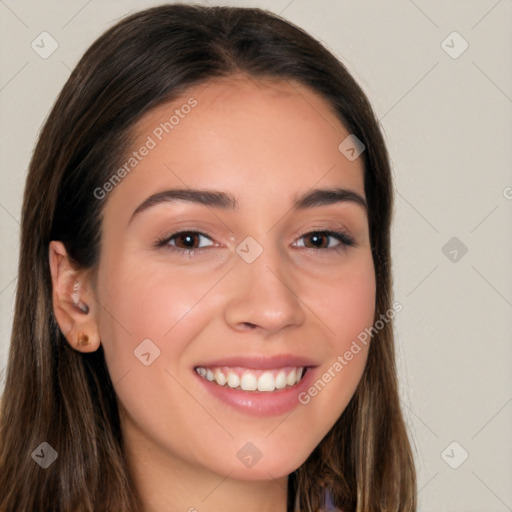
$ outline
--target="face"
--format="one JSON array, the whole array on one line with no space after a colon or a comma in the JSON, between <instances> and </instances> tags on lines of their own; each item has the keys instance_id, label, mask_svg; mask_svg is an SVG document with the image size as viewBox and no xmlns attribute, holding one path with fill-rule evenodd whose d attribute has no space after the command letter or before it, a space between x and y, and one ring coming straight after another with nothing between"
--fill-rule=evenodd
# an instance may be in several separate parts
<instances>
[{"instance_id":1,"label":"face","mask_svg":"<svg viewBox=\"0 0 512 512\"><path fill-rule=\"evenodd\" d=\"M365 199L362 158L348 160L337 147L349 134L321 97L297 84L249 80L241 77L216 81L190 90L179 99L149 112L135 127L136 139L126 161L126 175L105 198L101 253L95 288L97 326L109 370L121 408L123 431L133 451L157 453L160 461L244 480L284 477L300 466L339 418L353 394L364 370L368 347L364 346L349 360L344 356L360 333L372 325L375 299L375 279L366 210L355 198ZM350 192L343 194L331 193L335 188ZM191 192L208 190L209 195Z\"/></svg>"}]
</instances>

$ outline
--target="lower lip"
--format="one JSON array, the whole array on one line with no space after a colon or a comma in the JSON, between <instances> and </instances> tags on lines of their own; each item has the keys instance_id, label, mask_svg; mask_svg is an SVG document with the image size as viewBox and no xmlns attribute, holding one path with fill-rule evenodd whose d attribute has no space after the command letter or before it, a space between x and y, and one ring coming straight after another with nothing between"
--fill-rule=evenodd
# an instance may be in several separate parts
<instances>
[{"instance_id":1,"label":"lower lip","mask_svg":"<svg viewBox=\"0 0 512 512\"><path fill-rule=\"evenodd\" d=\"M309 367L309 368L300 382L291 388L269 392L247 391L221 386L200 376L194 369L194 373L206 390L208 392L218 399L239 411L248 414L256 416L276 416L288 413L301 404L298 397L300 393L306 391L313 380L316 367Z\"/></svg>"}]
</instances>

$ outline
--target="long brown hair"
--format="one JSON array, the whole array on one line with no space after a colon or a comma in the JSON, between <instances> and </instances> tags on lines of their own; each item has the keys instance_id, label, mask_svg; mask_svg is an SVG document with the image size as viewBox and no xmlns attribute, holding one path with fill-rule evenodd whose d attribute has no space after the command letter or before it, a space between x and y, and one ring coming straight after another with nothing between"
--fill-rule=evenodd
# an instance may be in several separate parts
<instances>
[{"instance_id":1,"label":"long brown hair","mask_svg":"<svg viewBox=\"0 0 512 512\"><path fill-rule=\"evenodd\" d=\"M370 237L377 285L375 321L391 308L390 230L393 204L392 180L386 147L374 114L366 96L340 61L313 37L278 16L262 9L174 4L151 8L124 18L95 41L72 72L43 127L30 164L23 201L19 267L13 328L0 419L0 510L7 512L60 511L97 511L141 512L142 506L126 466L115 392L106 366L102 347L92 354L75 351L67 343L54 317L48 251L50 240L61 240L78 268L95 269L99 260L102 209L106 201L97 200L93 191L106 182L123 160L132 136L131 128L144 113L183 94L189 87L240 72L250 77L294 80L309 87L331 105L342 124L364 144L364 178ZM396 511L409 512L416 510L416 478L413 457L399 402L392 323L387 321L371 340L366 367L356 391L341 417L301 467L289 476L288 511L316 512L323 505L322 488L330 488L335 505L348 512ZM36 464L30 455L44 441L58 452L57 460L49 471Z\"/></svg>"}]
</instances>

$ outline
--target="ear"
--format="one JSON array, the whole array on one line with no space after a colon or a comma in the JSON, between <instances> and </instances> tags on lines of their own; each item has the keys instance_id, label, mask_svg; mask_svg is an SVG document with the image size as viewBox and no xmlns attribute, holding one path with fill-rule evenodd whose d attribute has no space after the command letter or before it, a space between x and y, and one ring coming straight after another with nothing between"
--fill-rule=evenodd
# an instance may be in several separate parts
<instances>
[{"instance_id":1,"label":"ear","mask_svg":"<svg viewBox=\"0 0 512 512\"><path fill-rule=\"evenodd\" d=\"M89 272L77 269L68 255L63 243L59 241L51 241L49 245L49 262L52 280L52 299L54 315L64 336L73 349L83 352L92 352L98 349L101 342L95 315L97 308Z\"/></svg>"}]
</instances>

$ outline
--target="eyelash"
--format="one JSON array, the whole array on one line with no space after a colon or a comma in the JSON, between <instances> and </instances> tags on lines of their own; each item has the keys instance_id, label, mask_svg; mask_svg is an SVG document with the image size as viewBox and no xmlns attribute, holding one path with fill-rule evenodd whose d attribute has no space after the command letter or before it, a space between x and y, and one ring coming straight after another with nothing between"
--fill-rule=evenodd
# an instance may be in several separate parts
<instances>
[{"instance_id":1,"label":"eyelash","mask_svg":"<svg viewBox=\"0 0 512 512\"><path fill-rule=\"evenodd\" d=\"M320 234L335 238L341 243L333 247L323 248L306 248L315 252L322 251L334 251L339 252L349 247L356 247L356 244L353 238L343 231L323 230L315 230L311 231L308 231L299 235L299 239L303 238L307 235ZM155 247L160 248L164 248L173 253L179 253L184 256L191 256L197 252L207 248L186 249L178 248L169 245L169 243L175 236L186 234L191 234L198 235L212 239L212 237L208 234L200 231L190 230L183 230L165 236L159 239L155 243Z\"/></svg>"}]
</instances>

